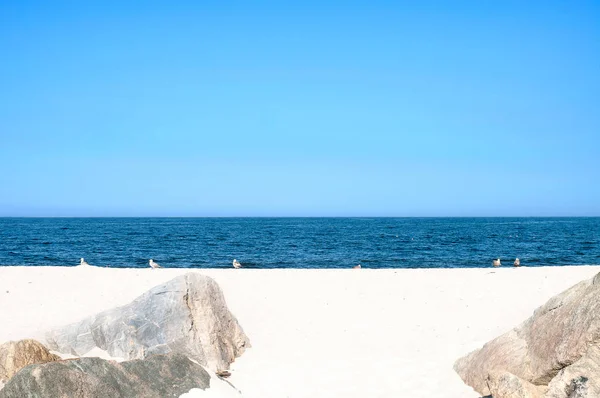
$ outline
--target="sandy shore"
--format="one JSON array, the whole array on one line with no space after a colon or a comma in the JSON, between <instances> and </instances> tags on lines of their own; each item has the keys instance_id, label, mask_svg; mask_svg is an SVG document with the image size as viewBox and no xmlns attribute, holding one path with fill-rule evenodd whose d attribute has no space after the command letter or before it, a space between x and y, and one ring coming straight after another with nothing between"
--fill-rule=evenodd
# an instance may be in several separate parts
<instances>
[{"instance_id":1,"label":"sandy shore","mask_svg":"<svg viewBox=\"0 0 600 398\"><path fill-rule=\"evenodd\" d=\"M453 362L459 357L518 324L553 295L600 271L600 267L575 267L431 270L193 270L214 277L222 288L231 311L235 314L254 346L233 364L230 381L247 397L428 397L460 398L479 397L476 393L464 385L452 369ZM99 311L127 303L148 289L190 270L180 269L125 269L46 267L0 267L0 342L27 337L39 338L42 332L52 327L75 321Z\"/></svg>"}]
</instances>

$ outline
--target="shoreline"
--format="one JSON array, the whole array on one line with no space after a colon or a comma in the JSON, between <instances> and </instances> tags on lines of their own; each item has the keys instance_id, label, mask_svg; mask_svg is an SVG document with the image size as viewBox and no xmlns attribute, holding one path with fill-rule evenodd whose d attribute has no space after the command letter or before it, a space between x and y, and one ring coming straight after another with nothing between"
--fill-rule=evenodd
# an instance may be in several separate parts
<instances>
[{"instance_id":1,"label":"shoreline","mask_svg":"<svg viewBox=\"0 0 600 398\"><path fill-rule=\"evenodd\" d=\"M384 397L392 396L466 398L480 397L463 383L451 368L455 360L521 323L549 298L571 286L600 272L600 266L575 266L475 268L413 269L232 269L165 268L158 270L135 268L9 266L0 268L0 342L28 337L41 338L45 330L77 321L92 314L130 302L148 289L187 272L197 272L214 278L221 287L229 308L239 321L251 341L252 347L232 364L232 375L228 380L247 397L311 397L315 396Z\"/></svg>"},{"instance_id":2,"label":"shoreline","mask_svg":"<svg viewBox=\"0 0 600 398\"><path fill-rule=\"evenodd\" d=\"M491 265L479 266L457 266L435 267L370 267L361 263L361 269L376 271L395 270L460 270L489 269L493 270L504 269L522 269L529 268L533 269L548 268L581 267L600 267L600 264L556 264L534 265L522 265L515 267L512 263L508 263L499 267L495 267ZM323 270L336 271L340 270L353 269L353 266L341 267L325 267L321 268L315 267L276 267L268 268L242 265L241 269L255 271L259 270L263 271L274 270L297 270L316 271ZM162 270L195 270L199 271L206 270L217 270L221 271L228 270L241 270L233 268L231 265L224 266L206 267L170 267L160 263ZM78 264L70 265L49 265L45 264L37 265L20 265L0 264L0 268L77 268L82 266ZM110 266L95 265L93 264L88 267L100 269L111 269L116 270L120 269L135 270L142 270L149 269L148 265L136 267Z\"/></svg>"}]
</instances>

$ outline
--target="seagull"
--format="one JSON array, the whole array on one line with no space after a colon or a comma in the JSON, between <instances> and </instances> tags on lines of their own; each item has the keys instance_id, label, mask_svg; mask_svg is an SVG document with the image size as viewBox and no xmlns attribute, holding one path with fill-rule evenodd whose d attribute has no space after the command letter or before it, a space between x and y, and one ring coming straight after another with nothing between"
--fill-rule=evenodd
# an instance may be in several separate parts
<instances>
[{"instance_id":1,"label":"seagull","mask_svg":"<svg viewBox=\"0 0 600 398\"><path fill-rule=\"evenodd\" d=\"M518 267L520 266L520 262L519 258L515 258L517 259L515 260L513 265L515 266L513 267Z\"/></svg>"},{"instance_id":2,"label":"seagull","mask_svg":"<svg viewBox=\"0 0 600 398\"><path fill-rule=\"evenodd\" d=\"M357 264L359 265L354 266L353 269L361 269L361 264Z\"/></svg>"},{"instance_id":3,"label":"seagull","mask_svg":"<svg viewBox=\"0 0 600 398\"><path fill-rule=\"evenodd\" d=\"M153 261L153 259L150 259L149 262L149 266L154 269L161 268L159 264Z\"/></svg>"},{"instance_id":4,"label":"seagull","mask_svg":"<svg viewBox=\"0 0 600 398\"><path fill-rule=\"evenodd\" d=\"M498 267L501 266L501 262L499 258L497 260L493 260L493 265L494 267Z\"/></svg>"},{"instance_id":5,"label":"seagull","mask_svg":"<svg viewBox=\"0 0 600 398\"><path fill-rule=\"evenodd\" d=\"M241 263L235 259L234 258L232 265L233 263L233 267L237 269L242 267Z\"/></svg>"},{"instance_id":6,"label":"seagull","mask_svg":"<svg viewBox=\"0 0 600 398\"><path fill-rule=\"evenodd\" d=\"M85 258L80 258L80 266L89 266L89 264L83 259Z\"/></svg>"}]
</instances>

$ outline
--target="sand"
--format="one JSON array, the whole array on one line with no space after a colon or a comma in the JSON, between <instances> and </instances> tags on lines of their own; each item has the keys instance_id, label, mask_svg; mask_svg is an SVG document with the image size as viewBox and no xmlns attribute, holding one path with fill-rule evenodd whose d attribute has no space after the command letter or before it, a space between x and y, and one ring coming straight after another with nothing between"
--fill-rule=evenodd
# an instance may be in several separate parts
<instances>
[{"instance_id":1,"label":"sand","mask_svg":"<svg viewBox=\"0 0 600 398\"><path fill-rule=\"evenodd\" d=\"M419 270L233 270L193 270L214 277L222 288L229 306L250 338L253 347L232 365L232 376L228 379L247 397L273 398L320 397L424 397L467 398L480 396L463 384L452 369L453 361L520 323L551 296L600 271L600 267L581 266L575 267ZM0 267L0 342L28 337L39 338L44 330L81 319L96 312L127 303L148 289L190 270L178 269L111 269L91 267ZM192 391L186 397L209 397Z\"/></svg>"}]
</instances>

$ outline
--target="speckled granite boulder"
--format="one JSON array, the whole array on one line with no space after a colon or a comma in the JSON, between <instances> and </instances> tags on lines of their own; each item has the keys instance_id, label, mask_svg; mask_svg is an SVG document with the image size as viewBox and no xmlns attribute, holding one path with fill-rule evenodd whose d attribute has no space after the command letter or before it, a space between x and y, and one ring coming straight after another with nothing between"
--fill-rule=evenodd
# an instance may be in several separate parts
<instances>
[{"instance_id":1,"label":"speckled granite boulder","mask_svg":"<svg viewBox=\"0 0 600 398\"><path fill-rule=\"evenodd\" d=\"M543 397L554 398L570 398L576 396L600 397L598 386L600 379L600 273L593 278L580 283L552 298L534 312L533 316L516 328L484 345L484 347L469 354L456 362L454 368L466 384L472 387L479 393L485 396L493 394L494 398L505 398L509 395L502 395L490 388L489 381L494 375L511 374L517 378L534 386L540 387L539 391L544 391Z\"/></svg>"},{"instance_id":2,"label":"speckled granite boulder","mask_svg":"<svg viewBox=\"0 0 600 398\"><path fill-rule=\"evenodd\" d=\"M547 386L536 386L509 373L504 373L500 374L489 375L488 380L488 386L492 397L499 398L543 398L547 390Z\"/></svg>"},{"instance_id":3,"label":"speckled granite boulder","mask_svg":"<svg viewBox=\"0 0 600 398\"><path fill-rule=\"evenodd\" d=\"M546 398L561 398L565 397L574 398L587 398L600 397L600 346L593 346L576 362L562 369L552 380L549 384L549 390Z\"/></svg>"}]
</instances>

